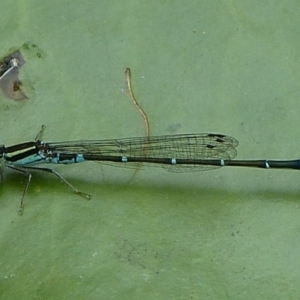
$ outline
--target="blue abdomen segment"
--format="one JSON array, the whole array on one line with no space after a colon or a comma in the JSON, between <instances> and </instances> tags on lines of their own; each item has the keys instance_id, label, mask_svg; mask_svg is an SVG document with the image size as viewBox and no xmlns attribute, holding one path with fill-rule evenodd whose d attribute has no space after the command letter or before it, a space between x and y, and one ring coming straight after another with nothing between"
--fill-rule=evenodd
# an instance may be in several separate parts
<instances>
[{"instance_id":1,"label":"blue abdomen segment","mask_svg":"<svg viewBox=\"0 0 300 300\"><path fill-rule=\"evenodd\" d=\"M29 155L23 158L22 158L15 160L8 160L7 158L7 162L12 165L17 166L31 166L35 165L42 164L45 162L45 158L42 155L36 154L32 155Z\"/></svg>"},{"instance_id":2,"label":"blue abdomen segment","mask_svg":"<svg viewBox=\"0 0 300 300\"><path fill-rule=\"evenodd\" d=\"M55 153L52 157L47 159L47 163L58 164L71 164L84 162L85 160L83 156L83 154L73 154L59 153Z\"/></svg>"}]
</instances>

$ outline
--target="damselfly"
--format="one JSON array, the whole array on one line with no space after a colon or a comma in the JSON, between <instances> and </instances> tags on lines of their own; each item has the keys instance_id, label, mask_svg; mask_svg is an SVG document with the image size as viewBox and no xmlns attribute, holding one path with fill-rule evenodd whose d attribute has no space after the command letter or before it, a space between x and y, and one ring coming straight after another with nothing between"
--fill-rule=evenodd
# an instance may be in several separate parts
<instances>
[{"instance_id":1,"label":"damselfly","mask_svg":"<svg viewBox=\"0 0 300 300\"><path fill-rule=\"evenodd\" d=\"M0 152L0 159L5 162L6 167L19 171L28 176L28 181L22 196L20 207L20 213L22 213L24 204L24 198L30 183L32 170L39 170L51 173L58 177L64 182L76 193L88 199L92 198L90 194L82 192L77 189L53 169L36 166L43 164L71 164L89 161L94 161L107 163L112 165L123 166L130 165L138 168L142 164L163 167L166 171L177 172L202 171L225 166L256 167L261 168L300 169L300 160L233 160L237 154L236 148L239 142L234 138L223 134L205 133L198 134L184 134L157 136L125 138L121 139L93 140L84 140L61 142L44 142L39 139L39 134L35 141L22 143L7 147L1 145Z\"/></svg>"}]
</instances>

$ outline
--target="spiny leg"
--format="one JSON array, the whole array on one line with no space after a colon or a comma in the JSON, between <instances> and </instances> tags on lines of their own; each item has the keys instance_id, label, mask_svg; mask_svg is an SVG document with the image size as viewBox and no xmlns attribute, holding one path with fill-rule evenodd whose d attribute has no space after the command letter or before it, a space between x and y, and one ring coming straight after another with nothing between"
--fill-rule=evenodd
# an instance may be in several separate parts
<instances>
[{"instance_id":1,"label":"spiny leg","mask_svg":"<svg viewBox=\"0 0 300 300\"><path fill-rule=\"evenodd\" d=\"M41 140L43 134L46 127L44 124L42 126L41 124L41 128L37 135L36 134L35 141Z\"/></svg>"},{"instance_id":2,"label":"spiny leg","mask_svg":"<svg viewBox=\"0 0 300 300\"><path fill-rule=\"evenodd\" d=\"M7 166L7 167L17 171L23 174L28 177L28 180L22 195L21 201L20 203L19 214L22 215L24 210L24 199L26 194L31 181L32 175L24 170L23 169L12 166Z\"/></svg>"},{"instance_id":3,"label":"spiny leg","mask_svg":"<svg viewBox=\"0 0 300 300\"><path fill-rule=\"evenodd\" d=\"M69 186L74 192L75 193L89 200L91 199L91 194L86 193L81 191L77 189L70 183L65 179L58 173L54 170L49 168L37 167L27 167L25 166L21 168L23 169L27 169L41 171L47 172L55 175L56 176Z\"/></svg>"},{"instance_id":4,"label":"spiny leg","mask_svg":"<svg viewBox=\"0 0 300 300\"><path fill-rule=\"evenodd\" d=\"M7 166L12 169L13 169L22 173L28 177L28 180L22 196L20 205L19 214L22 215L24 210L24 199L31 181L32 175L32 174L23 169L25 169L34 170L47 172L55 175L56 176L69 186L74 192L74 193L79 195L89 200L91 199L91 194L86 193L81 191L77 189L70 183L65 179L58 173L52 169L48 168L34 167L25 167L19 168L12 166Z\"/></svg>"}]
</instances>

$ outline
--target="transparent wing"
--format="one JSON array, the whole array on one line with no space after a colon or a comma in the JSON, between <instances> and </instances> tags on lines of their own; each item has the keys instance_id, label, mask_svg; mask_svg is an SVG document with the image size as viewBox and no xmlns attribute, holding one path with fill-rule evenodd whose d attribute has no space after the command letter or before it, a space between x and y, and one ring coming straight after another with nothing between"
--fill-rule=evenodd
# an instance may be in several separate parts
<instances>
[{"instance_id":1,"label":"transparent wing","mask_svg":"<svg viewBox=\"0 0 300 300\"><path fill-rule=\"evenodd\" d=\"M97 160L102 162L104 156L122 156L138 158L148 157L155 158L165 158L186 159L190 160L197 159L217 159L229 160L234 158L237 154L236 148L238 145L238 141L232 137L220 134L204 133L199 134L185 134L158 136L103 140L99 140L62 142L46 143L48 149L54 152L60 153L92 155ZM162 165L168 171L177 172L200 171L216 168L219 166L185 164L179 164L175 165ZM139 163L129 163L127 164L138 168L142 165ZM119 165L124 166L124 163L108 162L111 165ZM162 164L151 164L157 166Z\"/></svg>"}]
</instances>

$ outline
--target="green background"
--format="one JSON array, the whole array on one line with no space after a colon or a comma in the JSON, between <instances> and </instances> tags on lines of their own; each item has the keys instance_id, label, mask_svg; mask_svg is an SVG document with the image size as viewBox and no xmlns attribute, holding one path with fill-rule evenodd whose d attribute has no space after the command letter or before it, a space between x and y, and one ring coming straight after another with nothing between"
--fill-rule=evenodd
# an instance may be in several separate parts
<instances>
[{"instance_id":1,"label":"green background","mask_svg":"<svg viewBox=\"0 0 300 300\"><path fill-rule=\"evenodd\" d=\"M29 99L19 104L0 95L1 142L7 145L33 139L43 123L47 126L44 136L45 141L118 138L143 135L145 131L143 120L129 98L124 77L124 68L131 67L135 95L149 116L152 135L177 133L212 132L232 135L239 140L238 159L291 159L299 156L299 82L300 78L299 1L288 0L283 2L238 0L216 1L72 1L2 0L0 12L0 57L25 44L22 49L26 63L19 73ZM116 168L95 163L52 167L79 189L90 193L94 196L90 202L77 196L51 174L35 172L26 198L25 213L21 218L17 213L26 177L6 169L0 189L0 299L297 299L299 295L300 259L299 175L296 171L226 168L208 172L170 173L158 168L139 170Z\"/></svg>"}]
</instances>

